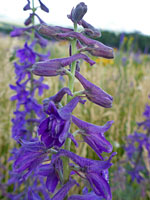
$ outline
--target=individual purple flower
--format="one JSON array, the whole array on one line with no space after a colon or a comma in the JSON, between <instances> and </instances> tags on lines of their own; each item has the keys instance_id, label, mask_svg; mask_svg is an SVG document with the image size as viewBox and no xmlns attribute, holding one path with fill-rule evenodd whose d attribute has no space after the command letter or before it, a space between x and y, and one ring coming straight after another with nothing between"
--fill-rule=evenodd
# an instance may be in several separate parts
<instances>
[{"instance_id":1,"label":"individual purple flower","mask_svg":"<svg viewBox=\"0 0 150 200\"><path fill-rule=\"evenodd\" d=\"M68 104L63 107L59 109L57 109L53 101L50 101L47 109L45 112L50 116L43 121L41 123L38 130L38 134L41 135L41 141L45 144L47 148L56 147L61 147L64 143L68 135L70 126L71 113L76 106L79 101L80 101L80 97L75 97L75 98L71 100Z\"/></svg>"},{"instance_id":2,"label":"individual purple flower","mask_svg":"<svg viewBox=\"0 0 150 200\"><path fill-rule=\"evenodd\" d=\"M66 156L70 158L76 164L80 166L79 171L80 171L85 174L86 179L88 180L94 192L99 196L105 198L109 200L111 199L111 194L110 187L108 183L108 181L107 174L103 173L103 169L105 171L112 165L110 162L112 158L116 153L113 153L107 161L105 161L93 160L81 157L69 151L61 149L52 159L52 163L54 162L62 156Z\"/></svg>"},{"instance_id":3,"label":"individual purple flower","mask_svg":"<svg viewBox=\"0 0 150 200\"><path fill-rule=\"evenodd\" d=\"M81 33L75 32L71 31L73 32L63 33L59 33L56 35L58 38L62 38L69 39L70 37L75 38L77 39L85 45L85 47L80 50L81 52L84 51L88 51L91 55L96 56L103 57L108 59L112 59L114 57L113 50L113 49L105 45L98 41L88 38Z\"/></svg>"},{"instance_id":4,"label":"individual purple flower","mask_svg":"<svg viewBox=\"0 0 150 200\"><path fill-rule=\"evenodd\" d=\"M19 65L19 64L15 62L14 64L16 77L14 78L16 78L18 83L19 83L23 80L24 80L26 76L30 77L30 74L29 69L30 69L32 65L31 64Z\"/></svg>"},{"instance_id":5,"label":"individual purple flower","mask_svg":"<svg viewBox=\"0 0 150 200\"><path fill-rule=\"evenodd\" d=\"M27 26L31 24L32 22L32 21L34 14L32 14L34 13L30 14L28 18L25 20L24 24Z\"/></svg>"},{"instance_id":6,"label":"individual purple flower","mask_svg":"<svg viewBox=\"0 0 150 200\"><path fill-rule=\"evenodd\" d=\"M89 100L96 104L106 108L108 108L112 107L112 105L113 97L108 94L100 88L95 85L83 77L80 73L76 71L75 77L79 80L83 87L84 87L85 91L83 92Z\"/></svg>"},{"instance_id":7,"label":"individual purple flower","mask_svg":"<svg viewBox=\"0 0 150 200\"><path fill-rule=\"evenodd\" d=\"M42 0L39 0L40 6L41 9L46 12L49 13L49 9L40 1Z\"/></svg>"},{"instance_id":8,"label":"individual purple flower","mask_svg":"<svg viewBox=\"0 0 150 200\"><path fill-rule=\"evenodd\" d=\"M47 46L48 42L47 40L42 37L36 32L35 33L35 38L37 39L37 43L39 43L42 48L43 46L43 48Z\"/></svg>"},{"instance_id":9,"label":"individual purple flower","mask_svg":"<svg viewBox=\"0 0 150 200\"><path fill-rule=\"evenodd\" d=\"M72 9L71 14L67 17L69 18L73 21L72 22L76 23L80 22L80 21L86 13L87 11L87 4L86 6L84 2L80 2L82 3L79 3L76 7Z\"/></svg>"},{"instance_id":10,"label":"individual purple flower","mask_svg":"<svg viewBox=\"0 0 150 200\"><path fill-rule=\"evenodd\" d=\"M11 31L10 36L13 37L17 37L22 35L27 31L29 31L34 27L32 26L24 28L22 28L14 27L13 31Z\"/></svg>"},{"instance_id":11,"label":"individual purple flower","mask_svg":"<svg viewBox=\"0 0 150 200\"><path fill-rule=\"evenodd\" d=\"M62 58L47 60L48 61L39 62L35 63L32 68L32 72L36 75L43 76L52 76L63 75L65 74L65 70L62 68L64 67L71 64L74 60L75 61L79 59L83 59L91 65L95 64L95 62L93 61L87 56L83 54L76 54L74 55L66 58Z\"/></svg>"},{"instance_id":12,"label":"individual purple flower","mask_svg":"<svg viewBox=\"0 0 150 200\"><path fill-rule=\"evenodd\" d=\"M44 90L48 90L49 88L49 86L47 84L43 83L44 78L42 77L40 77L37 81L36 78L33 82L35 83L33 85L34 87L32 91L32 96L36 89L37 91L38 89L38 95L41 96L42 95Z\"/></svg>"},{"instance_id":13,"label":"individual purple flower","mask_svg":"<svg viewBox=\"0 0 150 200\"><path fill-rule=\"evenodd\" d=\"M15 160L14 165L13 163L14 172L21 173L23 173L23 177L26 178L39 166L43 161L47 159L47 154L48 156L45 145L38 141L35 141L37 140L30 142L21 140L21 145L22 145L17 154ZM27 171L25 174L24 172L27 170Z\"/></svg>"},{"instance_id":14,"label":"individual purple flower","mask_svg":"<svg viewBox=\"0 0 150 200\"><path fill-rule=\"evenodd\" d=\"M19 57L21 63L25 63L23 62L27 61L31 63L34 64L36 59L36 55L34 51L28 46L27 42L26 42L23 49L19 49L16 53L16 56Z\"/></svg>"},{"instance_id":15,"label":"individual purple flower","mask_svg":"<svg viewBox=\"0 0 150 200\"><path fill-rule=\"evenodd\" d=\"M24 11L29 10L31 9L30 4L30 0L27 0L28 2L24 7L23 9Z\"/></svg>"},{"instance_id":16,"label":"individual purple flower","mask_svg":"<svg viewBox=\"0 0 150 200\"><path fill-rule=\"evenodd\" d=\"M43 35L49 37L51 37L58 38L56 37L57 33L64 33L73 31L73 29L61 27L59 26L49 26L45 24L41 24L38 28L38 32Z\"/></svg>"},{"instance_id":17,"label":"individual purple flower","mask_svg":"<svg viewBox=\"0 0 150 200\"><path fill-rule=\"evenodd\" d=\"M106 152L108 153L112 152L112 145L105 139L104 134L111 126L113 122L114 121L109 121L103 126L99 126L83 121L79 119L74 116L72 116L72 120L74 124L78 126L81 130L81 134L85 142L90 145L92 149L96 152L99 157L103 159L101 155L102 152Z\"/></svg>"}]
</instances>

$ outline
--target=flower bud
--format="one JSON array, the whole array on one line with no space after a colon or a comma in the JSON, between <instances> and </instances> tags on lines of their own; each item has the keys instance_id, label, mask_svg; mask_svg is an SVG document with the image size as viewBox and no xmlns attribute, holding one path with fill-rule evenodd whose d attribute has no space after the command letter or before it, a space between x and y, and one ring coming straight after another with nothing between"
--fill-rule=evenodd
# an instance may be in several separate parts
<instances>
[{"instance_id":1,"label":"flower bud","mask_svg":"<svg viewBox=\"0 0 150 200\"><path fill-rule=\"evenodd\" d=\"M87 7L84 2L82 2L78 4L75 9L73 8L71 12L71 13L72 14L67 17L70 18L74 23L78 23L83 17L87 11Z\"/></svg>"}]
</instances>

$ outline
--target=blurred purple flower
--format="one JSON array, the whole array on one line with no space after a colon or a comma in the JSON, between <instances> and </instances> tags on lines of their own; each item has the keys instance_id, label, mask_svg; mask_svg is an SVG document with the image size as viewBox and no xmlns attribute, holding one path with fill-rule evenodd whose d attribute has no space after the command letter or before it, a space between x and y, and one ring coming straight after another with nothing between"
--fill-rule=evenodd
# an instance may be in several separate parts
<instances>
[{"instance_id":1,"label":"blurred purple flower","mask_svg":"<svg viewBox=\"0 0 150 200\"><path fill-rule=\"evenodd\" d=\"M46 12L49 13L49 9L40 1L42 0L39 0L40 6L41 9Z\"/></svg>"},{"instance_id":2,"label":"blurred purple flower","mask_svg":"<svg viewBox=\"0 0 150 200\"><path fill-rule=\"evenodd\" d=\"M14 27L13 31L11 31L10 35L11 37L15 37L23 35L26 31L30 31L33 27L34 26L29 26L31 27L23 28Z\"/></svg>"},{"instance_id":3,"label":"blurred purple flower","mask_svg":"<svg viewBox=\"0 0 150 200\"><path fill-rule=\"evenodd\" d=\"M31 9L30 4L30 0L27 0L28 2L24 7L23 9L24 11L29 10Z\"/></svg>"}]
</instances>

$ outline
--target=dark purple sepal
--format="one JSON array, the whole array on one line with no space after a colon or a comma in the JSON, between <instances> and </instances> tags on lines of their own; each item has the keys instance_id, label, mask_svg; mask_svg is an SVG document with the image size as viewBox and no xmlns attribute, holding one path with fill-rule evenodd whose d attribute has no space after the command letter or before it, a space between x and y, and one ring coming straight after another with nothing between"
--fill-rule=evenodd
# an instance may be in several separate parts
<instances>
[{"instance_id":1,"label":"dark purple sepal","mask_svg":"<svg viewBox=\"0 0 150 200\"><path fill-rule=\"evenodd\" d=\"M95 85L83 77L80 73L76 71L75 77L76 75L76 77L80 82L84 88L85 89L84 93L89 100L98 105L103 107L108 108L112 107L112 105L113 97L111 96L100 88Z\"/></svg>"},{"instance_id":2,"label":"dark purple sepal","mask_svg":"<svg viewBox=\"0 0 150 200\"><path fill-rule=\"evenodd\" d=\"M68 18L72 20L72 22L76 23L80 22L80 21L86 13L87 11L87 4L86 6L84 2L79 3L75 8L73 8L70 15L68 15Z\"/></svg>"},{"instance_id":3,"label":"dark purple sepal","mask_svg":"<svg viewBox=\"0 0 150 200\"><path fill-rule=\"evenodd\" d=\"M41 10L45 11L45 12L49 13L49 9L40 1L42 0L39 0Z\"/></svg>"},{"instance_id":4,"label":"dark purple sepal","mask_svg":"<svg viewBox=\"0 0 150 200\"><path fill-rule=\"evenodd\" d=\"M64 185L62 187L52 198L51 200L64 200L65 196L67 195L69 191L76 183L76 181L72 179L70 180Z\"/></svg>"},{"instance_id":5,"label":"dark purple sepal","mask_svg":"<svg viewBox=\"0 0 150 200\"><path fill-rule=\"evenodd\" d=\"M111 126L113 122L114 121L109 121L103 126L99 126L83 121L79 119L74 116L72 116L72 120L74 124L78 126L81 130L81 134L86 143L90 145L93 150L98 154L98 156L102 159L101 153L103 152L107 152L108 153L112 152L113 147L112 146L109 142L105 139L104 134Z\"/></svg>"}]
</instances>

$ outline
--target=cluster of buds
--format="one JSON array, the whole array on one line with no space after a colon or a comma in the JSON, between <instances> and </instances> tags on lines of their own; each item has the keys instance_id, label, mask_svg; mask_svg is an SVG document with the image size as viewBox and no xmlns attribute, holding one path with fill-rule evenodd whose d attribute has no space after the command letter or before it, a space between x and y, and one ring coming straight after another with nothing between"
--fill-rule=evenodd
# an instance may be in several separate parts
<instances>
[{"instance_id":1,"label":"cluster of buds","mask_svg":"<svg viewBox=\"0 0 150 200\"><path fill-rule=\"evenodd\" d=\"M91 199L91 200L102 199L111 200L112 198L111 190L109 184L108 168L112 165L111 160L116 153L112 153L112 146L109 141L105 138L104 134L111 126L114 121L108 121L104 126L98 126L82 120L72 115L72 113L78 103L85 103L85 98L98 105L107 108L111 108L113 99L112 96L108 94L100 88L83 77L79 71L80 66L78 60L81 59L92 65L96 63L83 53L87 52L93 56L97 56L110 59L114 57L113 53L113 49L103 44L96 40L89 38L88 36L95 38L101 35L99 31L83 19L84 16L87 11L87 6L82 2L72 9L71 14L67 16L74 24L74 29L65 28L57 26L49 26L43 23L38 27L36 27L37 34L58 40L66 40L70 41L70 56L65 58L61 58L39 61L32 64L32 73L39 76L68 76L69 80L68 87L64 87L56 94L48 98L43 101L43 110L47 116L40 124L38 128L38 134L40 137L40 141L36 138L32 138L28 141L24 137L21 141L20 139L21 147L18 153L14 152L15 161L13 167L14 171L17 175L18 180L22 183L32 177L32 185L26 189L28 195L33 197L28 199L41 199L39 194L43 195L44 199L61 200L68 198L68 200L72 200ZM85 143L87 143L95 152L99 158L99 160L93 160L89 158L84 158L70 151L71 143L78 147L78 144L75 138L77 133L81 135ZM79 176L85 185L83 190L83 194L75 194L68 197L68 193L71 188L76 185L79 186L74 177ZM84 88L84 91L74 91L74 83L76 77ZM71 126L73 122L79 129L75 133L71 133ZM62 100L67 93L67 105L62 105ZM32 17L37 15L33 12L26 21L26 24L30 22ZM77 32L77 25L81 25L84 29L83 32ZM110 158L104 158L102 152L111 153ZM28 3L25 7L25 10L29 8L29 0ZM20 55L25 55L25 53L19 51ZM42 5L41 3L41 8L46 9ZM23 194L25 195L25 190Z\"/></svg>"}]
</instances>

